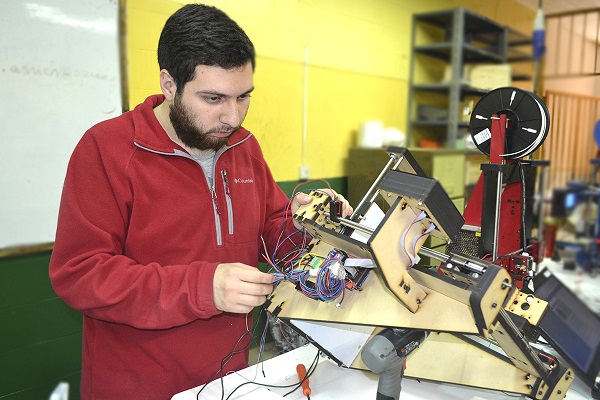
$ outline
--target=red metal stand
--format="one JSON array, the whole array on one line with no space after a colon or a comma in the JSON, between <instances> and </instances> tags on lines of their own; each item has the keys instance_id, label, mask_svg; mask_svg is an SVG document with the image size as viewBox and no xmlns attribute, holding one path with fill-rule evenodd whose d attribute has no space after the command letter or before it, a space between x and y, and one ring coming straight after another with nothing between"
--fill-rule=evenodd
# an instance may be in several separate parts
<instances>
[{"instance_id":1,"label":"red metal stand","mask_svg":"<svg viewBox=\"0 0 600 400\"><path fill-rule=\"evenodd\" d=\"M516 285L521 288L524 279L527 275L527 267L519 252L525 245L522 241L522 184L520 179L514 179L519 167L518 163L507 163L503 155L506 151L505 138L507 122L506 115L502 114L492 116L491 126L490 163L482 165L482 173L465 209L463 216L467 225L481 227L478 257L503 266L511 274ZM513 176L513 180L507 177Z\"/></svg>"}]
</instances>

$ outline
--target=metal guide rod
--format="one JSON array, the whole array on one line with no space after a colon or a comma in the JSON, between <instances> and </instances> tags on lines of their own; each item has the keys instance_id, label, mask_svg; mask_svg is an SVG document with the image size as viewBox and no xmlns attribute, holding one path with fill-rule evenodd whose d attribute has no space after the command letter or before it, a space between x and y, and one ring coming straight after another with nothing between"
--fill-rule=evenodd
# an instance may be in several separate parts
<instances>
[{"instance_id":1,"label":"metal guide rod","mask_svg":"<svg viewBox=\"0 0 600 400\"><path fill-rule=\"evenodd\" d=\"M390 153L390 158L387 163L371 186L355 209L350 219L354 220L358 211L362 209L363 205L368 202L372 203L375 199L380 190L375 190L389 169L395 170L402 161L404 157L400 157L394 153ZM396 161L396 163L393 167L389 167ZM373 196L370 195L374 192ZM367 200L370 196L371 198Z\"/></svg>"},{"instance_id":2,"label":"metal guide rod","mask_svg":"<svg viewBox=\"0 0 600 400\"><path fill-rule=\"evenodd\" d=\"M496 175L496 185L495 212L493 237L492 260L496 261L498 257L498 246L499 228L499 224L501 203L502 185L502 181L503 173L499 171Z\"/></svg>"},{"instance_id":3,"label":"metal guide rod","mask_svg":"<svg viewBox=\"0 0 600 400\"><path fill-rule=\"evenodd\" d=\"M432 249L422 246L419 250L419 254L428 257L438 260L447 264L451 264L454 266L458 266L480 274L484 274L486 270L485 266L479 265L472 260L462 257L459 255L454 253L450 255L438 252Z\"/></svg>"},{"instance_id":4,"label":"metal guide rod","mask_svg":"<svg viewBox=\"0 0 600 400\"><path fill-rule=\"evenodd\" d=\"M361 231L370 235L373 234L374 230L370 228L355 222L349 219L338 217L338 218L340 224L353 229ZM326 217L330 217L332 215L328 212L324 211L323 213Z\"/></svg>"},{"instance_id":5,"label":"metal guide rod","mask_svg":"<svg viewBox=\"0 0 600 400\"><path fill-rule=\"evenodd\" d=\"M538 243L544 243L544 246L540 246L539 252L543 250L544 253L546 252L545 245L545 240L543 236L543 232L544 224L543 220L544 210L544 196L546 176L546 166L542 164L542 167L538 190L538 194L540 199L538 209ZM539 273L539 264L537 261L535 264L535 274ZM538 252L538 259L542 260L544 258L544 254L540 254Z\"/></svg>"}]
</instances>

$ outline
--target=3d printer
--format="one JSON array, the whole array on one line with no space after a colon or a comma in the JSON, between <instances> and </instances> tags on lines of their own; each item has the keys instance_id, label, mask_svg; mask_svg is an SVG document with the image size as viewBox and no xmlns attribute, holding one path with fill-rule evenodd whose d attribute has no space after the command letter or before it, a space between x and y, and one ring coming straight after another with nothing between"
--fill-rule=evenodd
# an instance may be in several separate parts
<instances>
[{"instance_id":1,"label":"3d printer","mask_svg":"<svg viewBox=\"0 0 600 400\"><path fill-rule=\"evenodd\" d=\"M265 305L272 314L290 325L343 367L377 370L371 365L373 358L364 353L388 352L391 345L399 358L411 357L405 369L406 376L523 394L534 399L563 399L576 373L591 389L598 390L600 365L600 320L545 271L535 281L540 285L535 294L523 292L513 281L507 269L472 255L449 252L445 255L422 246L429 234L451 243L463 227L465 220L437 181L426 177L407 149L396 148L389 152L391 158L349 219L340 218L336 200L318 191L311 192L313 203L300 208L294 217L312 237L301 267L281 281ZM399 399L399 374L391 375L391 387L378 389L378 399ZM527 121L520 121L508 104L497 113L513 119L513 130L526 126ZM541 334L565 360L532 345ZM418 264L420 254L441 261L440 267L429 268ZM373 203L381 195L391 207L385 214ZM525 91L512 90L511 103L525 101L518 96L530 96ZM496 182L499 196L502 183L501 176ZM577 330L571 325L577 321Z\"/></svg>"}]
</instances>

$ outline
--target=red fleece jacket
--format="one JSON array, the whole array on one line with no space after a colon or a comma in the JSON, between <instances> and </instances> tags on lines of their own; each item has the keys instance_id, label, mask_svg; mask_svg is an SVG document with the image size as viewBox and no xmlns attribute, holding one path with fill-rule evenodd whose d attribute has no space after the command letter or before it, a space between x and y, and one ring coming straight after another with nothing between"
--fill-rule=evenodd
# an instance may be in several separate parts
<instances>
[{"instance_id":1,"label":"red fleece jacket","mask_svg":"<svg viewBox=\"0 0 600 400\"><path fill-rule=\"evenodd\" d=\"M213 277L217 264L225 262L239 262L257 266L262 248L261 235L272 252L282 230L284 209L288 200L274 180L254 136L242 128L231 136L227 148L217 153L214 171L214 197L200 165L190 158L184 150L170 140L153 113L153 109L165 99L161 96L151 96L134 110L92 127L83 137L75 149L69 164L60 209L56 241L50 264L50 277L56 293L69 305L84 314L83 358L81 390L82 399L167 399L176 393L209 381L219 369L223 358L235 349L239 350L250 341L247 336L237 343L246 330L246 315L224 313L216 309L213 300ZM223 372L241 369L247 365L247 350L233 356ZM289 232L291 226L288 215L285 222Z\"/></svg>"}]
</instances>

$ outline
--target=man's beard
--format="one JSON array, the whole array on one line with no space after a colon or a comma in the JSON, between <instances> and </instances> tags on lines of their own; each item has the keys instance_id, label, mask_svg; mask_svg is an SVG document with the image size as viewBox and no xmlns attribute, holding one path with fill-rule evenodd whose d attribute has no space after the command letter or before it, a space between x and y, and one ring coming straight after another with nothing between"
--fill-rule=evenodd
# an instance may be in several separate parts
<instances>
[{"instance_id":1,"label":"man's beard","mask_svg":"<svg viewBox=\"0 0 600 400\"><path fill-rule=\"evenodd\" d=\"M176 93L173 104L170 107L169 116L174 129L177 136L186 147L202 150L217 150L227 144L228 137L219 138L208 135L218 131L228 130L223 128L215 128L205 132L200 128L196 127L191 116L186 110L181 101L181 96ZM231 132L236 131L239 127L229 128Z\"/></svg>"}]
</instances>

